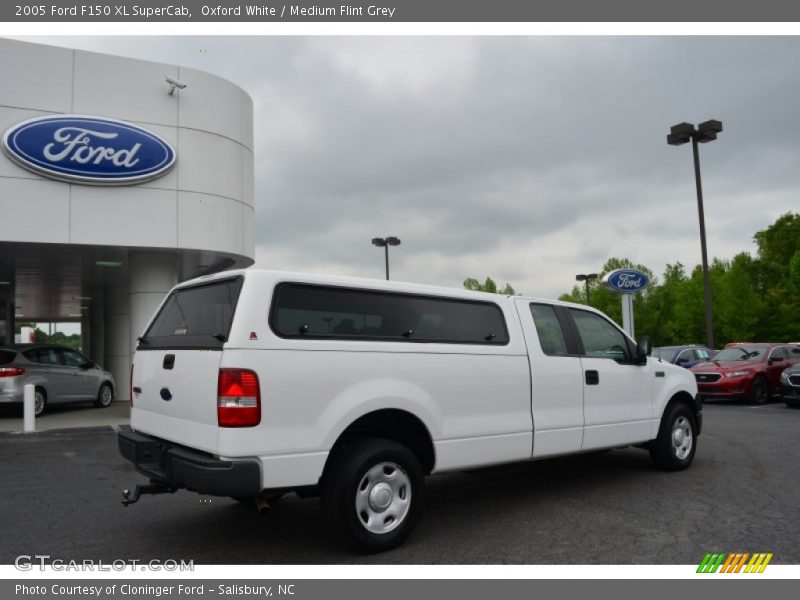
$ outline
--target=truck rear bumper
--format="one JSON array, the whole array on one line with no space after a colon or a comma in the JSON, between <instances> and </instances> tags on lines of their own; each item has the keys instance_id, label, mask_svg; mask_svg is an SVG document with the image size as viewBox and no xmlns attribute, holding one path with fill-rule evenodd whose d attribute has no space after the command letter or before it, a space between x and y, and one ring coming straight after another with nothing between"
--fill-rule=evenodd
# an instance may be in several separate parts
<instances>
[{"instance_id":1,"label":"truck rear bumper","mask_svg":"<svg viewBox=\"0 0 800 600\"><path fill-rule=\"evenodd\" d=\"M262 491L260 465L257 460L227 461L156 438L131 431L121 431L118 435L118 444L121 454L134 465L137 471L153 480L163 483L175 489L184 488L208 495L248 498L257 496Z\"/></svg>"}]
</instances>

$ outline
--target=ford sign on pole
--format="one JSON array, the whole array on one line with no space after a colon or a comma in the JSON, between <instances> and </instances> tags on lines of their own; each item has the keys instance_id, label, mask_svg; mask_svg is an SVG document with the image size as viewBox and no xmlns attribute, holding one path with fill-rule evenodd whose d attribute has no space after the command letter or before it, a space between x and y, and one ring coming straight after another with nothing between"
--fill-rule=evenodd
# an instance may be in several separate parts
<instances>
[{"instance_id":1,"label":"ford sign on pole","mask_svg":"<svg viewBox=\"0 0 800 600\"><path fill-rule=\"evenodd\" d=\"M11 127L3 136L3 149L17 164L46 177L63 181L95 185L128 185L143 182L162 176L173 167L176 157L174 149L159 136L138 126L109 118L75 115L54 115L26 120Z\"/></svg>"},{"instance_id":2,"label":"ford sign on pole","mask_svg":"<svg viewBox=\"0 0 800 600\"><path fill-rule=\"evenodd\" d=\"M621 299L623 323L623 328L633 339L634 335L633 300L632 295L645 289L649 283L649 279L647 275L640 271L632 269L619 269L609 272L604 276L603 281L606 287L621 294Z\"/></svg>"},{"instance_id":3,"label":"ford sign on pole","mask_svg":"<svg viewBox=\"0 0 800 600\"><path fill-rule=\"evenodd\" d=\"M606 274L603 280L604 284L610 289L622 293L635 293L643 290L649 285L649 279L647 275L641 271L630 269L617 269Z\"/></svg>"}]
</instances>

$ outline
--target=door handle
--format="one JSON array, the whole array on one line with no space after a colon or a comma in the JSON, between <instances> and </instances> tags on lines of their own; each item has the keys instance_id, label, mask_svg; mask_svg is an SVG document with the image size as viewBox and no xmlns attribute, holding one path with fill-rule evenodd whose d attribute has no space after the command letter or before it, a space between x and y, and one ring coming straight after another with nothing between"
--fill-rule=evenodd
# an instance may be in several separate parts
<instances>
[{"instance_id":1,"label":"door handle","mask_svg":"<svg viewBox=\"0 0 800 600\"><path fill-rule=\"evenodd\" d=\"M585 381L587 385L599 385L599 372L596 370L585 370Z\"/></svg>"}]
</instances>

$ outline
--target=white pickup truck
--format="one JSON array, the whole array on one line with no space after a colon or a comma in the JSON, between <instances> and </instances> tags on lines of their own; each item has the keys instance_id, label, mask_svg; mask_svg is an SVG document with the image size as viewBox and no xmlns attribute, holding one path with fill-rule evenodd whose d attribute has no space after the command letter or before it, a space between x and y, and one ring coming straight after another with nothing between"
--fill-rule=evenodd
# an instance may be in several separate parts
<instances>
[{"instance_id":1,"label":"white pickup truck","mask_svg":"<svg viewBox=\"0 0 800 600\"><path fill-rule=\"evenodd\" d=\"M648 449L656 466L678 471L691 465L702 423L702 407L692 372L649 357L649 340L635 343L605 315L585 306L518 296L512 297L406 283L249 269L216 274L180 284L169 293L140 339L132 368L131 431L119 432L119 451L151 482L123 492L123 505L137 501L141 493L173 492L181 489L257 503L262 507L285 492L320 496L324 519L340 542L357 549L376 552L396 546L411 532L420 514L426 474L634 445Z\"/></svg>"}]
</instances>

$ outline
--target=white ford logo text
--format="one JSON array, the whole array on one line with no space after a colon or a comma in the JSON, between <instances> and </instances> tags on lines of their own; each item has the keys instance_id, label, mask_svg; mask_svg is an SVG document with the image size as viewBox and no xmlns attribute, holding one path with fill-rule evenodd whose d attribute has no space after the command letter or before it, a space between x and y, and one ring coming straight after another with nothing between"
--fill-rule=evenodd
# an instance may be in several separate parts
<instances>
[{"instance_id":1,"label":"white ford logo text","mask_svg":"<svg viewBox=\"0 0 800 600\"><path fill-rule=\"evenodd\" d=\"M642 286L642 280L641 276L636 275L628 273L620 273L618 276L618 287L622 289L637 289Z\"/></svg>"},{"instance_id":2,"label":"white ford logo text","mask_svg":"<svg viewBox=\"0 0 800 600\"><path fill-rule=\"evenodd\" d=\"M43 153L45 158L54 162L59 162L67 160L82 164L90 163L97 165L104 161L111 161L115 166L130 168L138 163L139 159L135 157L142 145L138 142L128 149L117 149L110 146L92 145L93 137L102 140L112 140L118 137L118 133L106 133L94 131L84 128L70 126L61 128L55 131L53 136L54 142L46 145Z\"/></svg>"}]
</instances>

